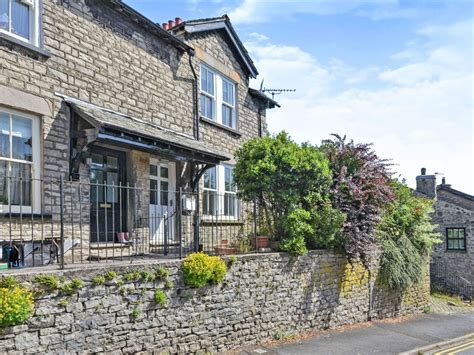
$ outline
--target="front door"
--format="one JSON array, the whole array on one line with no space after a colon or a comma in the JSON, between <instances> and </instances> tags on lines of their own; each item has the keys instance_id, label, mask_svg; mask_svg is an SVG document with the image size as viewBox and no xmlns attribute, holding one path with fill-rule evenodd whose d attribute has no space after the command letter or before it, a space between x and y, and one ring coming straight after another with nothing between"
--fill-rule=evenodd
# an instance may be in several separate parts
<instances>
[{"instance_id":1,"label":"front door","mask_svg":"<svg viewBox=\"0 0 474 355\"><path fill-rule=\"evenodd\" d=\"M165 238L168 243L174 240L176 215L175 217L175 186L176 188L175 164L170 162L150 159L150 220L149 224L150 232L150 243L157 245L161 245L165 244Z\"/></svg>"},{"instance_id":2,"label":"front door","mask_svg":"<svg viewBox=\"0 0 474 355\"><path fill-rule=\"evenodd\" d=\"M115 235L119 232L125 232L126 220L126 210L127 192L125 187L119 187L125 185L125 153L101 148L92 151L92 162L90 170L90 179L91 183L90 188L91 203L90 214L90 230L91 242L103 242L112 243L116 241Z\"/></svg>"}]
</instances>

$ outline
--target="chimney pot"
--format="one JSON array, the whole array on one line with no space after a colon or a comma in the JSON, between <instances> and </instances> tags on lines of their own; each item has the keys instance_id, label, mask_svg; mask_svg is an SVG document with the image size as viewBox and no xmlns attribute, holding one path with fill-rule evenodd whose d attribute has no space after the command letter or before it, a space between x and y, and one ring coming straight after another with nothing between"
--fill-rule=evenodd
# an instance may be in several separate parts
<instances>
[{"instance_id":1,"label":"chimney pot","mask_svg":"<svg viewBox=\"0 0 474 355\"><path fill-rule=\"evenodd\" d=\"M442 184L445 185L446 183L446 179L444 176L442 179Z\"/></svg>"},{"instance_id":2,"label":"chimney pot","mask_svg":"<svg viewBox=\"0 0 474 355\"><path fill-rule=\"evenodd\" d=\"M426 175L426 168L421 168L421 175Z\"/></svg>"},{"instance_id":3,"label":"chimney pot","mask_svg":"<svg viewBox=\"0 0 474 355\"><path fill-rule=\"evenodd\" d=\"M176 26L181 24L183 21L180 17L176 17L175 20L175 24Z\"/></svg>"},{"instance_id":4,"label":"chimney pot","mask_svg":"<svg viewBox=\"0 0 474 355\"><path fill-rule=\"evenodd\" d=\"M169 28L167 29L170 29L174 27L175 26L175 22L173 20L169 20L168 23Z\"/></svg>"},{"instance_id":5,"label":"chimney pot","mask_svg":"<svg viewBox=\"0 0 474 355\"><path fill-rule=\"evenodd\" d=\"M162 24L163 29L168 30L169 29L168 25L169 24L165 22L165 23Z\"/></svg>"}]
</instances>

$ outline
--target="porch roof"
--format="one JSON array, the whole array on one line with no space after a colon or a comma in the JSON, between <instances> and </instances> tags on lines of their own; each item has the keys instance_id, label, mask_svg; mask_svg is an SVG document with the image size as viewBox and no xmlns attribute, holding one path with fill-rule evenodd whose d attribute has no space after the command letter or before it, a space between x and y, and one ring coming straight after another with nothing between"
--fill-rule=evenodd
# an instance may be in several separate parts
<instances>
[{"instance_id":1,"label":"porch roof","mask_svg":"<svg viewBox=\"0 0 474 355\"><path fill-rule=\"evenodd\" d=\"M196 140L191 136L165 128L153 123L137 118L132 117L104 108L72 98L65 98L65 100L70 106L76 115L84 120L97 130L95 141L103 142L114 145L121 146L166 156L171 157L177 160L194 161L199 163L212 164L218 164L222 161L227 161L231 159L231 155L207 146L202 142Z\"/></svg>"}]
</instances>

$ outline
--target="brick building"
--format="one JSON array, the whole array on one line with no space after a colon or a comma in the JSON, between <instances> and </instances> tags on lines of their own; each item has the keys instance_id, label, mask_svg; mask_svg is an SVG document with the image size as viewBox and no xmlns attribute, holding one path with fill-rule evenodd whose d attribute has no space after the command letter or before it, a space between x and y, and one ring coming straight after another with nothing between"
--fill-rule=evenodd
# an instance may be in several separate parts
<instances>
[{"instance_id":1,"label":"brick building","mask_svg":"<svg viewBox=\"0 0 474 355\"><path fill-rule=\"evenodd\" d=\"M445 284L448 290L456 293L465 292L472 296L474 281L474 196L464 193L453 188L443 178L441 184L437 185L436 175L426 175L426 169L422 169L421 174L416 179L417 186L416 191L421 193L430 198L435 199L433 222L438 225L438 229L441 235L442 243L435 246L432 256L432 282L435 286L441 283Z\"/></svg>"},{"instance_id":2,"label":"brick building","mask_svg":"<svg viewBox=\"0 0 474 355\"><path fill-rule=\"evenodd\" d=\"M219 223L221 233L241 234L246 217L245 209L238 200L232 178L235 151L247 139L261 135L266 126L265 111L279 105L260 92L249 88L249 79L257 76L257 69L227 17L188 21L177 19L160 27L119 0L1 0L0 5L0 214L0 231L2 244L20 243L25 254L38 249L33 241L40 238L58 246L57 236L71 240L62 247L72 250L70 257L83 260L99 249L101 254L123 252L123 243L129 248L145 248L149 251L151 245L181 243L185 237L189 248L197 248L197 243L205 244L206 231L203 226Z\"/></svg>"}]
</instances>

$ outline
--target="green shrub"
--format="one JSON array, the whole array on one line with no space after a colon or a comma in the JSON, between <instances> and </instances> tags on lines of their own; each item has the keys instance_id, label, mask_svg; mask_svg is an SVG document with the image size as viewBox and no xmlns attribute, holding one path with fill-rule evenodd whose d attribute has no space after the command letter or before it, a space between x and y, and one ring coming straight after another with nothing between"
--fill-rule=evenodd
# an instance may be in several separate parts
<instances>
[{"instance_id":1,"label":"green shrub","mask_svg":"<svg viewBox=\"0 0 474 355\"><path fill-rule=\"evenodd\" d=\"M130 272L126 273L123 277L123 279L125 282L136 281L140 279L141 275L141 273L137 271L135 272Z\"/></svg>"},{"instance_id":2,"label":"green shrub","mask_svg":"<svg viewBox=\"0 0 474 355\"><path fill-rule=\"evenodd\" d=\"M184 280L185 284L196 287L202 287L208 284L218 284L222 282L227 271L227 267L224 261L220 257L210 256L202 253L192 253L187 256L184 261L182 267L184 274Z\"/></svg>"},{"instance_id":3,"label":"green shrub","mask_svg":"<svg viewBox=\"0 0 474 355\"><path fill-rule=\"evenodd\" d=\"M277 135L251 139L244 144L236 153L237 163L234 172L234 176L241 198L246 201L258 201L261 206L261 214L271 237L275 240L280 241L287 238L284 222L289 213L298 208L302 208L307 211L317 210L319 205L324 203L330 199L331 173L328 160L322 150L308 144L299 144L293 141L286 132L282 132Z\"/></svg>"},{"instance_id":4,"label":"green shrub","mask_svg":"<svg viewBox=\"0 0 474 355\"><path fill-rule=\"evenodd\" d=\"M297 236L299 237L295 237L287 239L283 241L280 247L282 251L285 251L289 253L293 256L299 256L307 254L306 242L303 236Z\"/></svg>"},{"instance_id":5,"label":"green shrub","mask_svg":"<svg viewBox=\"0 0 474 355\"><path fill-rule=\"evenodd\" d=\"M3 276L0 280L0 288L12 288L16 286L19 286L19 283L14 276L9 275L7 276Z\"/></svg>"},{"instance_id":6,"label":"green shrub","mask_svg":"<svg viewBox=\"0 0 474 355\"><path fill-rule=\"evenodd\" d=\"M3 280L5 282L2 286L10 285L7 287L0 287L0 326L10 326L23 323L29 319L32 314L34 306L33 295L29 290L18 285L11 283L11 279L7 280Z\"/></svg>"},{"instance_id":7,"label":"green shrub","mask_svg":"<svg viewBox=\"0 0 474 355\"><path fill-rule=\"evenodd\" d=\"M143 271L141 274L141 278L145 281L149 282L153 282L155 279L155 275L151 273L148 271Z\"/></svg>"},{"instance_id":8,"label":"green shrub","mask_svg":"<svg viewBox=\"0 0 474 355\"><path fill-rule=\"evenodd\" d=\"M158 279L163 279L168 277L169 275L169 271L163 267L161 267L157 269L155 274Z\"/></svg>"},{"instance_id":9,"label":"green shrub","mask_svg":"<svg viewBox=\"0 0 474 355\"><path fill-rule=\"evenodd\" d=\"M113 280L117 277L117 273L116 272L111 270L112 271L107 271L104 275L104 276L107 281L111 281Z\"/></svg>"},{"instance_id":10,"label":"green shrub","mask_svg":"<svg viewBox=\"0 0 474 355\"><path fill-rule=\"evenodd\" d=\"M35 276L34 281L44 287L51 290L55 290L60 288L60 282L59 278L55 275L39 275Z\"/></svg>"},{"instance_id":11,"label":"green shrub","mask_svg":"<svg viewBox=\"0 0 474 355\"><path fill-rule=\"evenodd\" d=\"M229 266L231 266L236 263L237 259L236 256L232 255L233 256L230 256L228 260Z\"/></svg>"},{"instance_id":12,"label":"green shrub","mask_svg":"<svg viewBox=\"0 0 474 355\"><path fill-rule=\"evenodd\" d=\"M227 266L225 262L222 258L215 256L211 257L213 266L212 269L213 269L212 274L210 279L210 283L214 284L218 284L222 282L224 279L227 272Z\"/></svg>"},{"instance_id":13,"label":"green shrub","mask_svg":"<svg viewBox=\"0 0 474 355\"><path fill-rule=\"evenodd\" d=\"M410 188L399 182L394 181L391 186L396 199L386 207L382 220L377 229L377 235L382 246L382 253L380 263L380 278L383 283L391 288L398 289L403 289L420 281L423 276L423 265L433 245L440 242L438 233L434 231L436 226L431 223L432 201L428 199L414 195Z\"/></svg>"},{"instance_id":14,"label":"green shrub","mask_svg":"<svg viewBox=\"0 0 474 355\"><path fill-rule=\"evenodd\" d=\"M140 316L141 312L136 308L131 312L131 316L133 320L135 320Z\"/></svg>"},{"instance_id":15,"label":"green shrub","mask_svg":"<svg viewBox=\"0 0 474 355\"><path fill-rule=\"evenodd\" d=\"M164 291L160 290L156 290L154 294L154 301L159 305L164 308L167 304L168 300L166 295Z\"/></svg>"},{"instance_id":16,"label":"green shrub","mask_svg":"<svg viewBox=\"0 0 474 355\"><path fill-rule=\"evenodd\" d=\"M165 282L165 288L168 289L172 289L173 287L173 283L171 279L167 278Z\"/></svg>"},{"instance_id":17,"label":"green shrub","mask_svg":"<svg viewBox=\"0 0 474 355\"><path fill-rule=\"evenodd\" d=\"M64 293L71 294L80 289L83 287L84 283L83 281L77 278L75 278L70 281L71 282L66 283L62 286L62 290Z\"/></svg>"},{"instance_id":18,"label":"green shrub","mask_svg":"<svg viewBox=\"0 0 474 355\"><path fill-rule=\"evenodd\" d=\"M104 275L97 275L93 277L91 281L94 286L96 286L103 285L106 281L106 279Z\"/></svg>"}]
</instances>

